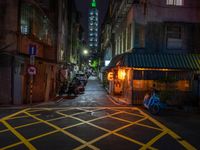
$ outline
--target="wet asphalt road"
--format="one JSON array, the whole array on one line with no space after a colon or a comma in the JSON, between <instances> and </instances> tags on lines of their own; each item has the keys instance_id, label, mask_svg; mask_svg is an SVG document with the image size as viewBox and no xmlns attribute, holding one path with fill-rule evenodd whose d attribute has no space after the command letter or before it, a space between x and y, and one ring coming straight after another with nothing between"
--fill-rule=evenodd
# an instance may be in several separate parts
<instances>
[{"instance_id":1,"label":"wet asphalt road","mask_svg":"<svg viewBox=\"0 0 200 150\"><path fill-rule=\"evenodd\" d=\"M92 76L88 82L84 93L76 97L66 98L58 102L51 102L27 108L16 112L16 109L9 109L3 113L3 110L0 121L0 150L72 150L88 150L92 149L97 150L133 150L137 149L146 150L154 150L158 149L165 150L185 150L183 149L194 150L199 148L197 129L198 123L193 120L196 131L188 130L186 127L182 117L172 113L156 117L150 115L141 108L132 106L132 107L121 106L113 102L109 97L97 79ZM190 136L185 134L192 132ZM190 126L188 121L187 125L192 128L192 126Z\"/></svg>"},{"instance_id":2,"label":"wet asphalt road","mask_svg":"<svg viewBox=\"0 0 200 150\"><path fill-rule=\"evenodd\" d=\"M46 104L37 105L39 108L39 106L52 107L90 107L113 107L120 106L115 104L117 103L113 103L112 99L109 97L99 80L95 77L90 77L87 84L85 88L85 92L75 97L73 95L71 96L66 96L64 95L62 99L59 101Z\"/></svg>"}]
</instances>

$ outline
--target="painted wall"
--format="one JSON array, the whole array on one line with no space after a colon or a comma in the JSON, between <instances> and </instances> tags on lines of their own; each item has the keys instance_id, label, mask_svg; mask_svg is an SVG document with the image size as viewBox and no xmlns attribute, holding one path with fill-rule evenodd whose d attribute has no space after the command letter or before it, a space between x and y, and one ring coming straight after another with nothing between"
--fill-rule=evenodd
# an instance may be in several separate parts
<instances>
[{"instance_id":1,"label":"painted wall","mask_svg":"<svg viewBox=\"0 0 200 150\"><path fill-rule=\"evenodd\" d=\"M11 73L12 73L11 63L12 61L12 57L7 55L0 55L0 104L11 104L12 102L12 89L11 85L12 79Z\"/></svg>"},{"instance_id":2,"label":"painted wall","mask_svg":"<svg viewBox=\"0 0 200 150\"><path fill-rule=\"evenodd\" d=\"M135 23L134 32L135 30L134 37L134 48L140 48L139 52L158 53L158 52L165 53L186 53L191 52L200 53L200 46L199 42L200 36L200 12L198 8L200 7L200 3L198 0L190 1L185 1L184 6L166 6L166 1L150 0L147 4L145 9L144 5L135 5L133 13ZM182 47L178 49L167 49L167 25L171 24L181 26L181 31ZM141 28L144 28L144 37L145 45L143 48L140 43L140 38L141 34L140 32Z\"/></svg>"}]
</instances>

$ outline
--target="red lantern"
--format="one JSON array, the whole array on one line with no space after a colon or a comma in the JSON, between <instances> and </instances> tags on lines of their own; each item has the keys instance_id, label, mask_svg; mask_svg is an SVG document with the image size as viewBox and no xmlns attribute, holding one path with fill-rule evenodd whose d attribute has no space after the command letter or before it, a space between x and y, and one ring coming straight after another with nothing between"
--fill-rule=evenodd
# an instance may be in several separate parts
<instances>
[{"instance_id":1,"label":"red lantern","mask_svg":"<svg viewBox=\"0 0 200 150\"><path fill-rule=\"evenodd\" d=\"M125 69L119 69L118 72L118 79L123 80L125 79L126 73Z\"/></svg>"}]
</instances>

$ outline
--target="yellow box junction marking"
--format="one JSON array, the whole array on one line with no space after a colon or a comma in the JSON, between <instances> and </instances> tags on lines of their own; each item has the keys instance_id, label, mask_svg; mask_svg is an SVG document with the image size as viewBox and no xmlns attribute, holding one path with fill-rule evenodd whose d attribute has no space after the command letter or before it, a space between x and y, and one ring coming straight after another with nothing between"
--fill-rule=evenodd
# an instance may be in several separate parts
<instances>
[{"instance_id":1,"label":"yellow box junction marking","mask_svg":"<svg viewBox=\"0 0 200 150\"><path fill-rule=\"evenodd\" d=\"M139 109L142 114L148 117L148 119L164 130L164 131L163 135L165 132L168 134L176 140L184 147L188 150L197 150L196 148L186 141L184 140L179 141L181 140L177 140L182 138L179 136L174 132L162 124L158 121L153 118L145 113L141 110ZM150 141L152 141L151 144L152 144L158 140L158 139L157 137L153 137L155 138Z\"/></svg>"},{"instance_id":2,"label":"yellow box junction marking","mask_svg":"<svg viewBox=\"0 0 200 150\"><path fill-rule=\"evenodd\" d=\"M135 143L139 145L144 146L145 144L130 138L124 136L120 134L116 133L117 132L130 126L146 119L147 118L141 118L141 119L134 122L129 122L129 124L124 126L122 126L122 127L112 131L109 130L96 125L91 123L92 122L96 120L99 120L104 118L111 117L114 115L122 113L122 111L118 111L118 112L112 114L106 115L102 117L97 118L92 120L86 121L76 117L69 115L64 114L59 111L56 111L57 113L65 116L71 118L76 119L86 124L88 124L92 126L105 131L109 133L107 133L97 138L92 140L92 141L86 143L75 149L75 150L79 150L98 141L112 134L114 134L120 137ZM150 147L149 148L149 149L153 149L154 150L154 148Z\"/></svg>"},{"instance_id":3,"label":"yellow box junction marking","mask_svg":"<svg viewBox=\"0 0 200 150\"><path fill-rule=\"evenodd\" d=\"M83 144L87 143L87 142L72 134L68 132L62 128L59 127L53 124L41 119L34 116L27 112L25 112L26 114L41 122L42 122L58 130L66 135L67 135L72 138L78 141ZM87 146L93 149L99 149L97 148L92 145L89 145Z\"/></svg>"},{"instance_id":4,"label":"yellow box junction marking","mask_svg":"<svg viewBox=\"0 0 200 150\"><path fill-rule=\"evenodd\" d=\"M15 136L16 134L17 138L19 138L28 148L32 150L36 150L36 148L29 142L28 142L26 138L25 138L11 126L5 121L3 120L1 121Z\"/></svg>"},{"instance_id":5,"label":"yellow box junction marking","mask_svg":"<svg viewBox=\"0 0 200 150\"><path fill-rule=\"evenodd\" d=\"M93 149L97 150L98 148L92 145L94 143L112 134L116 135L124 139L125 139L142 146L141 150L149 149L153 149L154 150L156 148L151 147L153 144L165 135L168 134L177 141L188 150L196 150L196 148L194 147L186 141L184 140L178 140L182 138L179 136L174 132L166 127L158 121L142 111L141 109L135 107L80 107L69 107L71 108L65 107L57 108L53 107L55 108L31 108L33 109L28 108L17 112L2 118L0 121L9 129L7 129L0 131L0 133L4 132L9 130L18 137L21 141L5 147L1 149L3 150L16 146L23 143L28 147L30 148L30 147L34 150L35 147L28 141L30 141L49 135L57 132L61 132L67 135L83 144L75 149L78 150L88 146L92 149ZM115 133L118 131L128 127L134 124L135 124L149 128L162 131L161 133L156 136L147 143L145 144L125 136L118 133ZM88 142L85 141L66 131L64 130L66 129L80 125L85 123L105 131L109 133L107 133L99 137ZM32 125L39 123L44 123L54 128L55 128L55 130L44 134L39 135L30 139L26 139L19 133L14 129L16 129ZM101 119L108 117L129 123L129 124L117 129L113 131L100 127L90 122ZM87 121L85 121L79 118L75 117L75 115L82 114L89 112L101 110L105 110L103 109L109 109L117 112L110 114ZM22 125L17 127L13 127L6 122L6 120L27 117L25 116L15 116L24 113L30 117L31 117L37 120L37 122L30 123L25 125ZM61 119L67 117L72 118L81 121L81 123L78 123L74 125L65 127L63 128L58 127L50 122L51 121ZM55 113L62 115L62 117L47 120L43 120L37 117L38 113L33 115L29 113L41 111L49 111L53 110L57 112ZM114 115L119 114L121 113L125 113L133 116L137 116L143 118L141 119L133 122L113 116ZM62 111L71 110L73 109L77 109L82 110L85 112L80 112L69 115L62 113ZM151 122L155 123L158 127L154 127L149 125L143 124L140 122L148 118ZM129 112L125 111L128 110L135 110L139 111L140 114L136 114ZM91 109L92 108L92 110L88 110L86 109ZM123 109L124 110L119 110L119 109Z\"/></svg>"}]
</instances>

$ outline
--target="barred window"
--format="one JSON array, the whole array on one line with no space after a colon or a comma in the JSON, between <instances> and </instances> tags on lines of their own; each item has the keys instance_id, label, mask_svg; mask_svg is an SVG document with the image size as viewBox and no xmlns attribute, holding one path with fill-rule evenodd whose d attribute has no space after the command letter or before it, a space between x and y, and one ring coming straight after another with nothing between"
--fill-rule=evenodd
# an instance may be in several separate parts
<instances>
[{"instance_id":1,"label":"barred window","mask_svg":"<svg viewBox=\"0 0 200 150\"><path fill-rule=\"evenodd\" d=\"M126 52L126 30L124 30L123 35L123 52Z\"/></svg>"},{"instance_id":2,"label":"barred window","mask_svg":"<svg viewBox=\"0 0 200 150\"><path fill-rule=\"evenodd\" d=\"M129 49L133 48L131 47L132 37L131 39L132 33L132 25L131 23L128 27L128 31L127 44L127 48Z\"/></svg>"},{"instance_id":3,"label":"barred window","mask_svg":"<svg viewBox=\"0 0 200 150\"><path fill-rule=\"evenodd\" d=\"M32 8L31 10L29 5L22 4L21 13L21 33L26 35L29 34L30 34L30 30L31 26L30 22L31 20Z\"/></svg>"},{"instance_id":4,"label":"barred window","mask_svg":"<svg viewBox=\"0 0 200 150\"><path fill-rule=\"evenodd\" d=\"M21 34L28 35L33 35L38 39L43 42L51 46L55 44L54 41L55 35L52 24L51 24L49 20L45 15L39 8L35 7L32 5L25 3L24 2L21 6L21 16L20 20Z\"/></svg>"},{"instance_id":5,"label":"barred window","mask_svg":"<svg viewBox=\"0 0 200 150\"><path fill-rule=\"evenodd\" d=\"M178 25L168 25L166 31L167 29L166 33L167 31L166 35L167 33L166 37L167 35L167 48L170 49L182 49L182 44L183 46L182 42L183 42L182 38L183 34L182 36L183 33L182 26Z\"/></svg>"}]
</instances>

